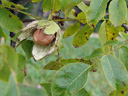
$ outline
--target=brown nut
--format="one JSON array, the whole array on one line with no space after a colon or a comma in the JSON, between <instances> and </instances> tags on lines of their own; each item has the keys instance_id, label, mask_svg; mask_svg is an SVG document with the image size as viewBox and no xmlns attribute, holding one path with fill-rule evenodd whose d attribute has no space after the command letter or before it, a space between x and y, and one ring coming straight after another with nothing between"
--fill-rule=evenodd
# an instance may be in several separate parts
<instances>
[{"instance_id":1,"label":"brown nut","mask_svg":"<svg viewBox=\"0 0 128 96\"><path fill-rule=\"evenodd\" d=\"M45 30L41 29L37 29L34 33L33 35L33 39L35 43L39 45L46 46L52 42L55 37L54 33L53 35L48 35L42 32Z\"/></svg>"}]
</instances>

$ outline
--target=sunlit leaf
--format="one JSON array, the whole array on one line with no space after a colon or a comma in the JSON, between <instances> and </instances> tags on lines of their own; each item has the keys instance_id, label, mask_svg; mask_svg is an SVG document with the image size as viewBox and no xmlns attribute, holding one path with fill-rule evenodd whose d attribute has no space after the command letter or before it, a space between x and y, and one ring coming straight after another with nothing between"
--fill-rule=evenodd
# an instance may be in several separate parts
<instances>
[{"instance_id":1,"label":"sunlit leaf","mask_svg":"<svg viewBox=\"0 0 128 96\"><path fill-rule=\"evenodd\" d=\"M86 17L87 16L86 18L88 23L88 24L94 27L96 26L96 25L99 21L105 14L105 9L106 11L107 4L109 0L91 0L90 7L88 9Z\"/></svg>"},{"instance_id":2,"label":"sunlit leaf","mask_svg":"<svg viewBox=\"0 0 128 96\"><path fill-rule=\"evenodd\" d=\"M121 25L122 25L122 22L123 24L125 20L127 15L127 6L124 0L114 0L110 2L109 9L109 18L112 23L115 27L117 27Z\"/></svg>"},{"instance_id":3,"label":"sunlit leaf","mask_svg":"<svg viewBox=\"0 0 128 96\"><path fill-rule=\"evenodd\" d=\"M126 40L128 40L128 34L121 32L120 31L119 35Z\"/></svg>"},{"instance_id":4,"label":"sunlit leaf","mask_svg":"<svg viewBox=\"0 0 128 96\"><path fill-rule=\"evenodd\" d=\"M85 16L88 8L87 4L86 6L84 2L82 2L77 5L79 9L81 9L82 12L84 12Z\"/></svg>"}]
</instances>

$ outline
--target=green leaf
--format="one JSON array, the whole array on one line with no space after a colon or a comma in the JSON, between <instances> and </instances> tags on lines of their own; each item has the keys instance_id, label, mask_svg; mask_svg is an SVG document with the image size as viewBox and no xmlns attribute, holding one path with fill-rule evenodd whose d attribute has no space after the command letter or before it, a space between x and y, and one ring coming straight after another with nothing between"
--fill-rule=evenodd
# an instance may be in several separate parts
<instances>
[{"instance_id":1,"label":"green leaf","mask_svg":"<svg viewBox=\"0 0 128 96\"><path fill-rule=\"evenodd\" d=\"M2 29L0 25L0 39L2 37L6 38L4 39L6 40L8 36L7 35L5 32L4 33Z\"/></svg>"},{"instance_id":2,"label":"green leaf","mask_svg":"<svg viewBox=\"0 0 128 96\"><path fill-rule=\"evenodd\" d=\"M23 41L22 45L21 43L22 48L24 51L27 57L27 59L30 59L32 57L32 53L31 53L33 45L34 45L34 42L30 40L27 40Z\"/></svg>"},{"instance_id":3,"label":"green leaf","mask_svg":"<svg viewBox=\"0 0 128 96\"><path fill-rule=\"evenodd\" d=\"M116 39L114 40L109 40L104 44L107 45L116 45L120 42Z\"/></svg>"},{"instance_id":4,"label":"green leaf","mask_svg":"<svg viewBox=\"0 0 128 96\"><path fill-rule=\"evenodd\" d=\"M77 5L80 10L81 8L82 13L83 11L85 15L86 15L88 8L87 4L86 6L84 2L82 2Z\"/></svg>"},{"instance_id":5,"label":"green leaf","mask_svg":"<svg viewBox=\"0 0 128 96\"><path fill-rule=\"evenodd\" d=\"M109 9L109 18L112 23L115 27L122 25L122 22L123 24L125 20L127 15L127 6L124 0L114 0L110 2Z\"/></svg>"},{"instance_id":6,"label":"green leaf","mask_svg":"<svg viewBox=\"0 0 128 96\"><path fill-rule=\"evenodd\" d=\"M33 2L41 2L43 0L30 0Z\"/></svg>"},{"instance_id":7,"label":"green leaf","mask_svg":"<svg viewBox=\"0 0 128 96\"><path fill-rule=\"evenodd\" d=\"M8 83L1 80L0 81L0 96L4 96L5 92L7 88Z\"/></svg>"},{"instance_id":8,"label":"green leaf","mask_svg":"<svg viewBox=\"0 0 128 96\"><path fill-rule=\"evenodd\" d=\"M44 69L51 70L58 70L62 67L64 66L62 61L59 63L58 59L57 61L52 61L48 63L48 64L44 66Z\"/></svg>"},{"instance_id":9,"label":"green leaf","mask_svg":"<svg viewBox=\"0 0 128 96\"><path fill-rule=\"evenodd\" d=\"M11 74L8 86L7 90L4 96L20 96L20 94L18 86L14 73L12 74Z\"/></svg>"},{"instance_id":10,"label":"green leaf","mask_svg":"<svg viewBox=\"0 0 128 96\"><path fill-rule=\"evenodd\" d=\"M119 35L126 40L128 40L128 34L121 32L120 31Z\"/></svg>"},{"instance_id":11,"label":"green leaf","mask_svg":"<svg viewBox=\"0 0 128 96\"><path fill-rule=\"evenodd\" d=\"M99 37L101 44L103 52L104 53L108 53L109 51L109 47L106 45L104 45L107 40L107 33L106 26L106 22L104 21L101 25L99 31Z\"/></svg>"},{"instance_id":12,"label":"green leaf","mask_svg":"<svg viewBox=\"0 0 128 96\"><path fill-rule=\"evenodd\" d=\"M4 45L1 45L0 48L0 56L2 56L2 57L4 61L3 60L3 65L0 71L0 79L5 80L3 81L8 81L8 80L10 73L10 69L14 71L17 71L18 65L18 58L16 53L12 47Z\"/></svg>"},{"instance_id":13,"label":"green leaf","mask_svg":"<svg viewBox=\"0 0 128 96\"><path fill-rule=\"evenodd\" d=\"M128 76L126 68L122 62L112 55L107 55L109 56L103 56L101 60L102 67L104 71L104 75L105 74L107 80L112 88L114 89L118 88L116 89L121 92L122 91L127 89L128 91L128 86L127 88L128 84Z\"/></svg>"},{"instance_id":14,"label":"green leaf","mask_svg":"<svg viewBox=\"0 0 128 96\"><path fill-rule=\"evenodd\" d=\"M41 89L34 87L24 85L20 85L19 88L20 88L21 96L48 96L48 95L45 90L44 88L39 88ZM14 94L14 96L15 96L15 95Z\"/></svg>"},{"instance_id":15,"label":"green leaf","mask_svg":"<svg viewBox=\"0 0 128 96\"><path fill-rule=\"evenodd\" d=\"M107 4L109 0L92 0L90 4L90 7L88 9L86 17L87 16L86 18L88 23L88 24L94 27L96 26L96 24L101 20L99 19L103 19L102 18L105 14L105 9L106 11Z\"/></svg>"},{"instance_id":16,"label":"green leaf","mask_svg":"<svg viewBox=\"0 0 128 96\"><path fill-rule=\"evenodd\" d=\"M17 52L18 60L18 65L17 74L17 78L18 82L22 83L24 78L24 70L26 66L26 60L24 56L18 53Z\"/></svg>"},{"instance_id":17,"label":"green leaf","mask_svg":"<svg viewBox=\"0 0 128 96\"><path fill-rule=\"evenodd\" d=\"M124 63L128 71L128 47L124 46L122 46L119 50L120 54L119 55L120 60Z\"/></svg>"},{"instance_id":18,"label":"green leaf","mask_svg":"<svg viewBox=\"0 0 128 96\"><path fill-rule=\"evenodd\" d=\"M69 13L73 8L74 7L82 1L84 0L60 0L61 8L63 12L64 10L65 16L66 17L67 17Z\"/></svg>"},{"instance_id":19,"label":"green leaf","mask_svg":"<svg viewBox=\"0 0 128 96\"><path fill-rule=\"evenodd\" d=\"M0 24L7 29L12 32L16 32L20 31L23 27L23 23L19 20L19 18L15 16L15 15L8 11L4 8L0 7Z\"/></svg>"},{"instance_id":20,"label":"green leaf","mask_svg":"<svg viewBox=\"0 0 128 96\"><path fill-rule=\"evenodd\" d=\"M80 12L77 17L78 21L79 21L84 24L86 23L86 14L85 16L84 12Z\"/></svg>"},{"instance_id":21,"label":"green leaf","mask_svg":"<svg viewBox=\"0 0 128 96\"><path fill-rule=\"evenodd\" d=\"M90 96L84 88L83 88L74 96Z\"/></svg>"},{"instance_id":22,"label":"green leaf","mask_svg":"<svg viewBox=\"0 0 128 96\"><path fill-rule=\"evenodd\" d=\"M109 60L107 56L103 56L101 60L102 67L107 80L108 80L109 83L111 87L115 90L116 88L116 82L113 70L112 65Z\"/></svg>"},{"instance_id":23,"label":"green leaf","mask_svg":"<svg viewBox=\"0 0 128 96\"><path fill-rule=\"evenodd\" d=\"M75 22L74 24L66 29L64 34L63 37L66 38L66 37L74 35L75 33L79 31L80 27L80 23L79 22Z\"/></svg>"},{"instance_id":24,"label":"green leaf","mask_svg":"<svg viewBox=\"0 0 128 96\"><path fill-rule=\"evenodd\" d=\"M45 83L41 84L45 89L48 94L48 96L52 96L51 91L51 83Z\"/></svg>"},{"instance_id":25,"label":"green leaf","mask_svg":"<svg viewBox=\"0 0 128 96\"><path fill-rule=\"evenodd\" d=\"M89 60L92 59L97 58L103 55L103 52L101 48L98 48L94 50L90 56L86 56L85 59L85 60Z\"/></svg>"},{"instance_id":26,"label":"green leaf","mask_svg":"<svg viewBox=\"0 0 128 96\"><path fill-rule=\"evenodd\" d=\"M18 66L21 71L23 71L26 65L26 61L25 57L21 54L17 53L18 59Z\"/></svg>"},{"instance_id":27,"label":"green leaf","mask_svg":"<svg viewBox=\"0 0 128 96\"><path fill-rule=\"evenodd\" d=\"M128 8L127 11L126 23L128 26ZM127 0L127 1L128 1L128 0Z\"/></svg>"},{"instance_id":28,"label":"green leaf","mask_svg":"<svg viewBox=\"0 0 128 96\"><path fill-rule=\"evenodd\" d=\"M54 13L59 11L60 9L60 0L54 0L53 6L52 9L53 14Z\"/></svg>"},{"instance_id":29,"label":"green leaf","mask_svg":"<svg viewBox=\"0 0 128 96\"><path fill-rule=\"evenodd\" d=\"M59 63L59 60L57 59L56 61L52 61L48 63L48 64L44 66L44 69L53 70L58 70L65 65L72 63L76 63L80 62L88 64L91 63L87 60L81 59L61 59Z\"/></svg>"},{"instance_id":30,"label":"green leaf","mask_svg":"<svg viewBox=\"0 0 128 96\"><path fill-rule=\"evenodd\" d=\"M52 2L53 4L52 0L44 0L43 5L42 3L43 8L43 12L45 12L49 11L52 7Z\"/></svg>"},{"instance_id":31,"label":"green leaf","mask_svg":"<svg viewBox=\"0 0 128 96\"><path fill-rule=\"evenodd\" d=\"M75 94L85 85L87 78L90 67L90 66L83 63L71 63L73 64L69 64L61 68L57 73L53 81L52 88L52 95L55 96L73 96ZM76 85L78 86L73 86Z\"/></svg>"},{"instance_id":32,"label":"green leaf","mask_svg":"<svg viewBox=\"0 0 128 96\"><path fill-rule=\"evenodd\" d=\"M79 47L85 44L86 42L87 44L87 40L88 41L90 36L94 30L93 28L86 24L83 28L76 33L73 40L73 44L75 47Z\"/></svg>"},{"instance_id":33,"label":"green leaf","mask_svg":"<svg viewBox=\"0 0 128 96\"><path fill-rule=\"evenodd\" d=\"M4 45L1 45L0 48L1 53L0 51L2 57L3 57L6 64L14 70L16 71L17 69L18 64L17 66L17 64L18 58L16 54L16 53L12 47ZM6 52L5 53L5 51L6 51Z\"/></svg>"}]
</instances>

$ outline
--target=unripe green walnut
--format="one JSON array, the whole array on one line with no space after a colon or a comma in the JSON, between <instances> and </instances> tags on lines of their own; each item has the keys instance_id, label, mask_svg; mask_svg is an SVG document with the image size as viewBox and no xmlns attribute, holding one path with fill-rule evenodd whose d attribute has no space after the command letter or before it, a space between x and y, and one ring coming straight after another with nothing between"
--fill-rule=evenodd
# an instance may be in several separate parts
<instances>
[{"instance_id":1,"label":"unripe green walnut","mask_svg":"<svg viewBox=\"0 0 128 96\"><path fill-rule=\"evenodd\" d=\"M34 32L33 37L33 39L35 43L39 45L46 46L50 44L53 40L55 37L54 33L53 35L48 35L43 32L45 30L43 29L38 29Z\"/></svg>"}]
</instances>

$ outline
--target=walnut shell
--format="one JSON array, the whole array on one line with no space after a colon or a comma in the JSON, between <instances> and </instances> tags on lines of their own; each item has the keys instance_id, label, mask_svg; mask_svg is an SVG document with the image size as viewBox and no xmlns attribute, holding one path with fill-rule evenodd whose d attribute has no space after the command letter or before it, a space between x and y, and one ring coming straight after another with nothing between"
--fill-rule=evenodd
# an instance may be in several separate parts
<instances>
[{"instance_id":1,"label":"walnut shell","mask_svg":"<svg viewBox=\"0 0 128 96\"><path fill-rule=\"evenodd\" d=\"M44 29L38 29L34 32L33 37L33 39L35 43L39 45L46 46L50 44L53 40L55 37L54 33L53 35L48 35L44 33L43 34Z\"/></svg>"}]
</instances>

